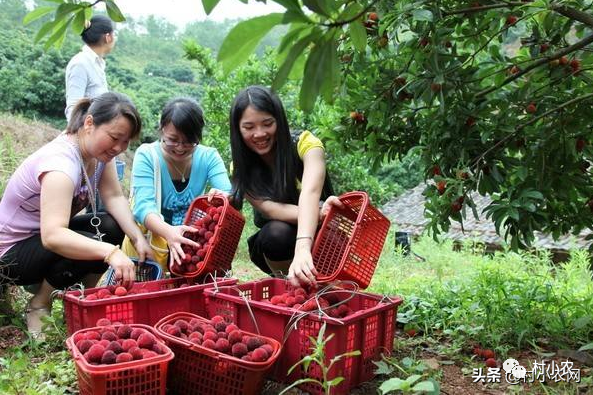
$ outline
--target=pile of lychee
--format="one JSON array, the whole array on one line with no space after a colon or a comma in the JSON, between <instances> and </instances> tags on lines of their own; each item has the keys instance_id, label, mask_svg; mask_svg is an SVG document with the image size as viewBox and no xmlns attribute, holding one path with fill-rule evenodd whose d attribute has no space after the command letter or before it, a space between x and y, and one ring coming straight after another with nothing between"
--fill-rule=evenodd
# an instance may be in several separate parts
<instances>
[{"instance_id":1,"label":"pile of lychee","mask_svg":"<svg viewBox=\"0 0 593 395\"><path fill-rule=\"evenodd\" d=\"M97 321L97 328L80 331L74 334L72 340L78 350L89 364L94 365L108 365L146 359L158 356L170 352L170 350L148 330L133 325L119 324L112 324L108 319L102 318Z\"/></svg>"},{"instance_id":2,"label":"pile of lychee","mask_svg":"<svg viewBox=\"0 0 593 395\"><path fill-rule=\"evenodd\" d=\"M152 291L141 285L137 287L133 285L131 287L127 288L121 285L111 285L101 288L96 291L83 295L83 299L87 301L100 300L115 298L132 295L142 294L151 292ZM188 283L183 283L179 281L174 284L177 288L184 288L193 285ZM138 284L143 284L141 283L135 283Z\"/></svg>"},{"instance_id":3,"label":"pile of lychee","mask_svg":"<svg viewBox=\"0 0 593 395\"><path fill-rule=\"evenodd\" d=\"M497 367L497 362L495 356L495 352L490 349L482 349L479 345L475 345L473 349L473 354L484 359L485 361L485 365L488 367L493 368Z\"/></svg>"},{"instance_id":4,"label":"pile of lychee","mask_svg":"<svg viewBox=\"0 0 593 395\"><path fill-rule=\"evenodd\" d=\"M224 209L224 206L210 206L205 211L205 215L186 225L194 227L198 231L194 232L185 232L183 236L194 241L198 244L198 248L188 245L183 245L182 248L184 252L181 263L173 263L170 268L172 272L180 275L193 273L202 267L205 258L213 242L213 237L217 228Z\"/></svg>"},{"instance_id":5,"label":"pile of lychee","mask_svg":"<svg viewBox=\"0 0 593 395\"><path fill-rule=\"evenodd\" d=\"M121 297L129 295L144 293L148 292L147 290L139 288L140 289L129 289L123 286L119 285L110 285L106 287L101 288L95 292L91 293L85 295L84 299L88 301L105 299Z\"/></svg>"},{"instance_id":6,"label":"pile of lychee","mask_svg":"<svg viewBox=\"0 0 593 395\"><path fill-rule=\"evenodd\" d=\"M319 292L315 288L308 291L304 288L300 287L295 287L286 290L284 293L272 296L270 299L262 299L261 302L268 302L274 305L282 307L288 307L306 312L321 310L332 318L343 318L353 313L353 311L340 295L349 292L344 290L324 290Z\"/></svg>"},{"instance_id":7,"label":"pile of lychee","mask_svg":"<svg viewBox=\"0 0 593 395\"><path fill-rule=\"evenodd\" d=\"M192 343L202 347L217 351L242 360L250 362L266 362L274 354L274 347L263 337L249 334L239 329L239 327L233 323L226 322L222 316L217 315L208 320L202 317L198 318L194 317L187 319L180 318L171 323L166 323L157 329L164 332L169 335L185 339Z\"/></svg>"}]
</instances>

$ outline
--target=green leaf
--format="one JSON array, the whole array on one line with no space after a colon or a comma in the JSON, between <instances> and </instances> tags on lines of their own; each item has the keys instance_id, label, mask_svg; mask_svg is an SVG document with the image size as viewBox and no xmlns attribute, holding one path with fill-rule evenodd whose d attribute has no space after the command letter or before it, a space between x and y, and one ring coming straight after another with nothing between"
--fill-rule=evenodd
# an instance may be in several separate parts
<instances>
[{"instance_id":1,"label":"green leaf","mask_svg":"<svg viewBox=\"0 0 593 395\"><path fill-rule=\"evenodd\" d=\"M433 20L433 15L431 11L422 9L415 9L412 14L413 20L418 21L427 21L432 22Z\"/></svg>"},{"instance_id":2,"label":"green leaf","mask_svg":"<svg viewBox=\"0 0 593 395\"><path fill-rule=\"evenodd\" d=\"M377 368L374 373L378 375L383 374L388 375L392 373L393 371L393 367L392 367L383 361L373 361L373 362L377 367Z\"/></svg>"},{"instance_id":3,"label":"green leaf","mask_svg":"<svg viewBox=\"0 0 593 395\"><path fill-rule=\"evenodd\" d=\"M36 43L40 41L42 37L43 37L47 34L54 29L55 26L62 22L61 20L55 20L47 22L39 29L39 30L36 35L34 41Z\"/></svg>"},{"instance_id":4,"label":"green leaf","mask_svg":"<svg viewBox=\"0 0 593 395\"><path fill-rule=\"evenodd\" d=\"M222 63L224 73L228 75L228 73L247 60L247 59L255 49L261 40L271 29L282 21L283 14L279 13L270 14L246 20L239 23L229 32L221 46L218 56L218 60Z\"/></svg>"},{"instance_id":5,"label":"green leaf","mask_svg":"<svg viewBox=\"0 0 593 395\"><path fill-rule=\"evenodd\" d=\"M221 0L202 0L203 7L206 14L209 15L215 7L219 2Z\"/></svg>"},{"instance_id":6,"label":"green leaf","mask_svg":"<svg viewBox=\"0 0 593 395\"><path fill-rule=\"evenodd\" d=\"M51 6L48 6L44 7L40 7L30 12L26 15L25 16L22 21L23 25L27 25L33 21L38 19L47 14L55 10L56 8Z\"/></svg>"},{"instance_id":7,"label":"green leaf","mask_svg":"<svg viewBox=\"0 0 593 395\"><path fill-rule=\"evenodd\" d=\"M272 83L272 89L277 90L281 88L285 83L287 78L295 63L295 61L303 52L311 42L313 37L317 36L318 32L313 32L299 40L297 43L292 46L287 56L276 74L274 79Z\"/></svg>"},{"instance_id":8,"label":"green leaf","mask_svg":"<svg viewBox=\"0 0 593 395\"><path fill-rule=\"evenodd\" d=\"M57 20L62 19L68 17L68 16L71 12L84 7L78 4L68 3L61 3L56 10L54 19Z\"/></svg>"},{"instance_id":9,"label":"green leaf","mask_svg":"<svg viewBox=\"0 0 593 395\"><path fill-rule=\"evenodd\" d=\"M338 19L343 20L349 20L356 16L357 15L362 11L362 6L357 2L352 2L343 10Z\"/></svg>"},{"instance_id":10,"label":"green leaf","mask_svg":"<svg viewBox=\"0 0 593 395\"><path fill-rule=\"evenodd\" d=\"M283 21L282 19L282 24L287 24L295 22L306 23L311 23L311 20L299 9L298 11L292 10L287 10L284 14Z\"/></svg>"},{"instance_id":11,"label":"green leaf","mask_svg":"<svg viewBox=\"0 0 593 395\"><path fill-rule=\"evenodd\" d=\"M327 382L326 381L326 385L328 385L332 387L338 386L341 382L345 380L345 378L341 376L339 376Z\"/></svg>"},{"instance_id":12,"label":"green leaf","mask_svg":"<svg viewBox=\"0 0 593 395\"><path fill-rule=\"evenodd\" d=\"M579 348L578 351L584 351L593 350L593 342L591 342Z\"/></svg>"},{"instance_id":13,"label":"green leaf","mask_svg":"<svg viewBox=\"0 0 593 395\"><path fill-rule=\"evenodd\" d=\"M410 384L412 384L419 380L422 376L420 375L410 375L405 381Z\"/></svg>"},{"instance_id":14,"label":"green leaf","mask_svg":"<svg viewBox=\"0 0 593 395\"><path fill-rule=\"evenodd\" d=\"M593 321L591 316L582 316L584 317L579 317L578 319L574 321L573 325L575 329L582 329L589 326L591 323Z\"/></svg>"},{"instance_id":15,"label":"green leaf","mask_svg":"<svg viewBox=\"0 0 593 395\"><path fill-rule=\"evenodd\" d=\"M80 35L84 29L85 19L85 10L79 10L75 15L75 17L72 23L72 29L75 34Z\"/></svg>"},{"instance_id":16,"label":"green leaf","mask_svg":"<svg viewBox=\"0 0 593 395\"><path fill-rule=\"evenodd\" d=\"M347 352L336 356L331 359L330 366L342 359L351 357L358 356L361 354L359 350L354 350L356 351Z\"/></svg>"},{"instance_id":17,"label":"green leaf","mask_svg":"<svg viewBox=\"0 0 593 395\"><path fill-rule=\"evenodd\" d=\"M544 197L542 193L536 190L529 189L521 192L520 198L530 198L538 200L544 200Z\"/></svg>"},{"instance_id":18,"label":"green leaf","mask_svg":"<svg viewBox=\"0 0 593 395\"><path fill-rule=\"evenodd\" d=\"M290 390L291 389L301 384L310 383L314 383L323 386L323 384L319 381L314 379L308 378L304 378L296 381L289 386L283 389L279 394L280 395L284 394Z\"/></svg>"},{"instance_id":19,"label":"green leaf","mask_svg":"<svg viewBox=\"0 0 593 395\"><path fill-rule=\"evenodd\" d=\"M108 0L109 1L105 1L106 8L108 15L113 21L117 22L121 22L125 21L125 17L124 16L121 12L118 6L112 1Z\"/></svg>"},{"instance_id":20,"label":"green leaf","mask_svg":"<svg viewBox=\"0 0 593 395\"><path fill-rule=\"evenodd\" d=\"M326 0L303 0L303 5L304 5L311 10L316 13L328 17L330 16L330 11L327 6L329 2Z\"/></svg>"},{"instance_id":21,"label":"green leaf","mask_svg":"<svg viewBox=\"0 0 593 395\"><path fill-rule=\"evenodd\" d=\"M366 48L367 40L367 35L366 30L361 21L357 19L350 23L349 26L352 42L355 48L360 52L365 52Z\"/></svg>"},{"instance_id":22,"label":"green leaf","mask_svg":"<svg viewBox=\"0 0 593 395\"><path fill-rule=\"evenodd\" d=\"M305 24L292 23L289 31L283 36L281 41L277 49L277 53L279 54L278 60L280 61L284 59L286 55L285 51L286 52L290 45L292 45L294 41L305 34L313 28Z\"/></svg>"},{"instance_id":23,"label":"green leaf","mask_svg":"<svg viewBox=\"0 0 593 395\"><path fill-rule=\"evenodd\" d=\"M333 103L334 92L334 88L339 85L340 75L340 65L337 50L337 43L335 39L331 39L326 47L324 55L326 65L325 68L325 73L321 89L321 93L325 101L329 103Z\"/></svg>"},{"instance_id":24,"label":"green leaf","mask_svg":"<svg viewBox=\"0 0 593 395\"><path fill-rule=\"evenodd\" d=\"M327 65L325 61L329 60L325 58L327 56L330 43L326 41L321 41L314 46L310 53L305 66L304 74L300 92L299 101L302 110L309 113L313 108L318 95L322 86Z\"/></svg>"},{"instance_id":25,"label":"green leaf","mask_svg":"<svg viewBox=\"0 0 593 395\"><path fill-rule=\"evenodd\" d=\"M48 39L44 46L46 50L50 48L53 44L57 48L62 45L65 38L67 28L72 21L74 17L73 15L68 19L63 19L56 25L52 34Z\"/></svg>"},{"instance_id":26,"label":"green leaf","mask_svg":"<svg viewBox=\"0 0 593 395\"><path fill-rule=\"evenodd\" d=\"M418 383L412 387L412 390L416 391L427 392L432 392L436 389L433 383L429 381L423 381Z\"/></svg>"},{"instance_id":27,"label":"green leaf","mask_svg":"<svg viewBox=\"0 0 593 395\"><path fill-rule=\"evenodd\" d=\"M392 378L388 380L384 382L383 382L379 388L382 394L386 394L392 391L400 390L407 386L406 382L398 378Z\"/></svg>"}]
</instances>

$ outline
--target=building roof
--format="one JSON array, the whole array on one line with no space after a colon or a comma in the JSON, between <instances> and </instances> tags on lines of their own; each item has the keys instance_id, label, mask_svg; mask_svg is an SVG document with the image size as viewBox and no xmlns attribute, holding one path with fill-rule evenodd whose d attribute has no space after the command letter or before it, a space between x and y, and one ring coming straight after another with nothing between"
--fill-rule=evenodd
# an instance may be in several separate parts
<instances>
[{"instance_id":1,"label":"building roof","mask_svg":"<svg viewBox=\"0 0 593 395\"><path fill-rule=\"evenodd\" d=\"M424 207L425 199L422 193L427 186L423 183L388 202L382 207L382 211L391 221L398 231L408 232L414 235L422 234L429 222L424 216ZM472 194L480 219L475 219L472 213L468 211L463 223L463 231L460 223L452 220L449 232L440 235L439 237L461 241L473 238L487 244L504 245L505 241L496 232L494 224L483 212L484 208L492 202L490 198L476 194ZM586 248L592 243L584 238L591 233L590 229L582 232L578 236L572 235L565 235L555 241L551 235L536 232L533 247L551 249L569 250L576 248Z\"/></svg>"}]
</instances>

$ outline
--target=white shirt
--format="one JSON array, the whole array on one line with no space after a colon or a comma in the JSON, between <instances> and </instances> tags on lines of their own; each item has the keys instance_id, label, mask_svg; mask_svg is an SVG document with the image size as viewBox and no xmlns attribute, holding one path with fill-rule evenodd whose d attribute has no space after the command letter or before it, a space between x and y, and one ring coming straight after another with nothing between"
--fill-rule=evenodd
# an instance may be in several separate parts
<instances>
[{"instance_id":1,"label":"white shirt","mask_svg":"<svg viewBox=\"0 0 593 395\"><path fill-rule=\"evenodd\" d=\"M65 78L66 86L66 105L65 114L68 121L70 120L70 116L74 106L80 99L86 97L93 98L107 92L108 88L105 71L105 61L87 45L84 45L81 51L71 59L66 68Z\"/></svg>"}]
</instances>

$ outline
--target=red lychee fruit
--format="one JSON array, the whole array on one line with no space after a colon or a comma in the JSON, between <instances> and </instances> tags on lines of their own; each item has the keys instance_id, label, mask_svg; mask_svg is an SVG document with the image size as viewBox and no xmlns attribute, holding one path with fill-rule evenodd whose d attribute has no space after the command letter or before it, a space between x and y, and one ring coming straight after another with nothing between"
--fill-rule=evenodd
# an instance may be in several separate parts
<instances>
[{"instance_id":1,"label":"red lychee fruit","mask_svg":"<svg viewBox=\"0 0 593 395\"><path fill-rule=\"evenodd\" d=\"M232 345L232 355L238 358L240 358L247 354L248 350L246 345L242 342L238 342Z\"/></svg>"}]
</instances>

